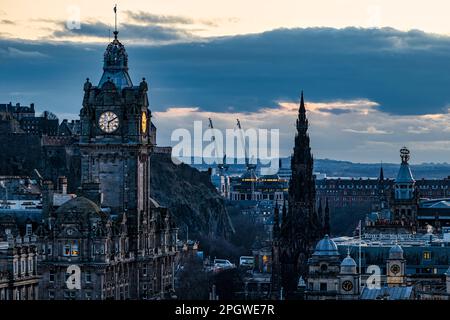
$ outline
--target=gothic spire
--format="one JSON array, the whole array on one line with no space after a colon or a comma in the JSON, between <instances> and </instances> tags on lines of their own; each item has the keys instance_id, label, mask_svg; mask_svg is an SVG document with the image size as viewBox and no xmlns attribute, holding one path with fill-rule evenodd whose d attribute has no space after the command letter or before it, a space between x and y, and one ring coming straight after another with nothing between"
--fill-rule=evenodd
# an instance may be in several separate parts
<instances>
[{"instance_id":1,"label":"gothic spire","mask_svg":"<svg viewBox=\"0 0 450 320\"><path fill-rule=\"evenodd\" d=\"M315 213L315 190L315 184L313 174L313 158L311 152L309 136L307 132L308 128L308 120L306 116L306 111L303 92L302 90L298 118L296 122L297 131L295 139L293 154L291 160L291 167L292 173L289 186L289 203L290 207L300 205L307 206L309 210L300 210L309 215Z\"/></svg>"},{"instance_id":2,"label":"gothic spire","mask_svg":"<svg viewBox=\"0 0 450 320\"><path fill-rule=\"evenodd\" d=\"M383 181L384 179L384 174L383 165L382 162L380 168L379 181Z\"/></svg>"},{"instance_id":3,"label":"gothic spire","mask_svg":"<svg viewBox=\"0 0 450 320\"><path fill-rule=\"evenodd\" d=\"M302 132L306 133L306 132L308 128L308 122L306 114L306 109L304 101L304 97L303 90L301 92L300 104L299 108L299 112L297 122L297 130L299 133Z\"/></svg>"}]
</instances>

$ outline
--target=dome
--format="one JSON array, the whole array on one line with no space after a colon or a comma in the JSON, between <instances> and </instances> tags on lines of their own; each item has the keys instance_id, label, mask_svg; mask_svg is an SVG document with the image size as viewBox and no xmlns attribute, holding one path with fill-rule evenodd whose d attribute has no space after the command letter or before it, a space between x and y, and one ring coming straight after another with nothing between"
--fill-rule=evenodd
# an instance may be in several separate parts
<instances>
[{"instance_id":1,"label":"dome","mask_svg":"<svg viewBox=\"0 0 450 320\"><path fill-rule=\"evenodd\" d=\"M357 264L356 263L354 259L349 255L342 261L341 266L342 267L356 267Z\"/></svg>"},{"instance_id":2,"label":"dome","mask_svg":"<svg viewBox=\"0 0 450 320\"><path fill-rule=\"evenodd\" d=\"M414 183L415 181L412 175L408 162L410 158L410 151L405 147L403 147L400 151L400 156L402 160L400 168L397 177L395 181L397 183Z\"/></svg>"},{"instance_id":3,"label":"dome","mask_svg":"<svg viewBox=\"0 0 450 320\"><path fill-rule=\"evenodd\" d=\"M389 251L389 258L392 259L403 259L403 250L401 246L397 244L395 246L391 247L391 249Z\"/></svg>"},{"instance_id":4,"label":"dome","mask_svg":"<svg viewBox=\"0 0 450 320\"><path fill-rule=\"evenodd\" d=\"M72 199L66 202L57 209L55 213L58 216L70 214L74 214L82 216L92 214L96 214L103 218L105 217L105 213L103 213L98 205L92 201L84 197L80 196Z\"/></svg>"},{"instance_id":5,"label":"dome","mask_svg":"<svg viewBox=\"0 0 450 320\"><path fill-rule=\"evenodd\" d=\"M349 251L347 255L347 256L341 263L341 273L349 274L355 274L357 270L356 269L357 265L354 259L351 257Z\"/></svg>"},{"instance_id":6,"label":"dome","mask_svg":"<svg viewBox=\"0 0 450 320\"><path fill-rule=\"evenodd\" d=\"M104 72L98 86L102 87L104 83L110 80L114 83L117 88L122 89L126 87L132 87L133 85L130 77L128 73L128 56L126 52L125 48L121 42L117 38L117 32L116 30L114 40L108 45L104 54L104 63L103 68Z\"/></svg>"},{"instance_id":7,"label":"dome","mask_svg":"<svg viewBox=\"0 0 450 320\"><path fill-rule=\"evenodd\" d=\"M320 240L316 246L315 250L314 255L328 255L326 256L335 255L339 255L338 249L336 243L331 239L330 239L328 235L324 235L326 236L321 240Z\"/></svg>"},{"instance_id":8,"label":"dome","mask_svg":"<svg viewBox=\"0 0 450 320\"><path fill-rule=\"evenodd\" d=\"M128 56L125 49L124 45L118 40L115 34L115 39L108 45L104 54L104 69L128 69Z\"/></svg>"},{"instance_id":9,"label":"dome","mask_svg":"<svg viewBox=\"0 0 450 320\"><path fill-rule=\"evenodd\" d=\"M415 181L412 175L409 165L406 163L402 163L399 170L397 177L395 181L397 183L414 183Z\"/></svg>"}]
</instances>

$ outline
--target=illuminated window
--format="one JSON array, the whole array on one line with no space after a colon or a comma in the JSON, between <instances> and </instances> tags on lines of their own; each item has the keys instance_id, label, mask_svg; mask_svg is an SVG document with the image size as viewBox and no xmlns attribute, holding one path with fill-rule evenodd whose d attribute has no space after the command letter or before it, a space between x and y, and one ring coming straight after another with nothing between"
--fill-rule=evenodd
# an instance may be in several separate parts
<instances>
[{"instance_id":1,"label":"illuminated window","mask_svg":"<svg viewBox=\"0 0 450 320\"><path fill-rule=\"evenodd\" d=\"M426 260L431 260L431 252L426 251L424 252L423 253L423 259Z\"/></svg>"},{"instance_id":2,"label":"illuminated window","mask_svg":"<svg viewBox=\"0 0 450 320\"><path fill-rule=\"evenodd\" d=\"M79 254L79 249L78 242L76 241L73 241L66 243L63 248L63 255L66 256L78 256Z\"/></svg>"}]
</instances>

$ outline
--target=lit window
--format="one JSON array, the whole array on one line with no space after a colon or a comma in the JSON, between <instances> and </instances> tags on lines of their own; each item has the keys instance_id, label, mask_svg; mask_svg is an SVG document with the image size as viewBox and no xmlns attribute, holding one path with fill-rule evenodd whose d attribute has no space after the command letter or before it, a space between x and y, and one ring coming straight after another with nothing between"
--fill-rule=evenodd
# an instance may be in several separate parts
<instances>
[{"instance_id":1,"label":"lit window","mask_svg":"<svg viewBox=\"0 0 450 320\"><path fill-rule=\"evenodd\" d=\"M423 259L426 260L431 260L431 252L426 251L424 252L423 253Z\"/></svg>"},{"instance_id":2,"label":"lit window","mask_svg":"<svg viewBox=\"0 0 450 320\"><path fill-rule=\"evenodd\" d=\"M78 256L79 254L79 249L78 242L76 241L71 241L73 242L66 243L63 248L63 255L66 256Z\"/></svg>"}]
</instances>

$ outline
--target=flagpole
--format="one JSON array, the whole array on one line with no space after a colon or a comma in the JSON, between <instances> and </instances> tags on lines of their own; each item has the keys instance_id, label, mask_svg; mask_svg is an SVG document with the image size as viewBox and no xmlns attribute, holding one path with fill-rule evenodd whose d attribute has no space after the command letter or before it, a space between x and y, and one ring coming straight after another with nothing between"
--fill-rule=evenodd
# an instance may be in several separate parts
<instances>
[{"instance_id":1,"label":"flagpole","mask_svg":"<svg viewBox=\"0 0 450 320\"><path fill-rule=\"evenodd\" d=\"M362 234L362 223L360 219L359 226L359 288L358 293L360 293L361 289L362 282L362 278L361 261L361 252Z\"/></svg>"},{"instance_id":2,"label":"flagpole","mask_svg":"<svg viewBox=\"0 0 450 320\"><path fill-rule=\"evenodd\" d=\"M117 3L114 8L115 18L115 30L117 33Z\"/></svg>"}]
</instances>

